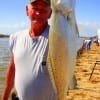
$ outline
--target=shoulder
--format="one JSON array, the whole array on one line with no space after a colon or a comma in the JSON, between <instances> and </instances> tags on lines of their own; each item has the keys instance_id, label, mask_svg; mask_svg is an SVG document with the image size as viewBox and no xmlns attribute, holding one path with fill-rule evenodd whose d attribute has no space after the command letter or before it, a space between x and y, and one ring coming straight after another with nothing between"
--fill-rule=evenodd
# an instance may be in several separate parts
<instances>
[{"instance_id":1,"label":"shoulder","mask_svg":"<svg viewBox=\"0 0 100 100\"><path fill-rule=\"evenodd\" d=\"M28 31L28 29L24 29L26 30L19 31L10 35L10 39L17 39L19 37L25 36L25 35Z\"/></svg>"},{"instance_id":2,"label":"shoulder","mask_svg":"<svg viewBox=\"0 0 100 100\"><path fill-rule=\"evenodd\" d=\"M29 29L21 31L11 34L10 33L9 42L10 50L14 52L14 49L18 40L25 36L26 33L27 35L28 30Z\"/></svg>"}]
</instances>

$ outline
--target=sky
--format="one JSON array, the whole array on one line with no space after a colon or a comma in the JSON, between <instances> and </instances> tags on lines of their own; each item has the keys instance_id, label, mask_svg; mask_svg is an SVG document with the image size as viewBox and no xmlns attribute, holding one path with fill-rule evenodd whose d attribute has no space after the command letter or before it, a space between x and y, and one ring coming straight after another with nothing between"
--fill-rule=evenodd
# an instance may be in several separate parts
<instances>
[{"instance_id":1,"label":"sky","mask_svg":"<svg viewBox=\"0 0 100 100\"><path fill-rule=\"evenodd\" d=\"M27 16L26 15L25 9L26 5L28 2L28 0L0 0L0 33L7 34L15 33L15 32L23 30L27 28L28 28L29 24L29 21ZM76 7L75 9L77 22L80 35L81 36L95 36L97 34L97 30L100 29L100 0L76 0Z\"/></svg>"}]
</instances>

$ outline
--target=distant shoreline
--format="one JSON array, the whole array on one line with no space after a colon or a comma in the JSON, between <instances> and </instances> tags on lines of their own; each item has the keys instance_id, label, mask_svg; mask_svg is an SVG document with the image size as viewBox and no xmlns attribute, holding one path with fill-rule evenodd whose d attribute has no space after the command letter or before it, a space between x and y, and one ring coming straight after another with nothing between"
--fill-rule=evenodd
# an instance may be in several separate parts
<instances>
[{"instance_id":1,"label":"distant shoreline","mask_svg":"<svg viewBox=\"0 0 100 100\"><path fill-rule=\"evenodd\" d=\"M0 38L8 38L10 36L8 35L0 34Z\"/></svg>"}]
</instances>

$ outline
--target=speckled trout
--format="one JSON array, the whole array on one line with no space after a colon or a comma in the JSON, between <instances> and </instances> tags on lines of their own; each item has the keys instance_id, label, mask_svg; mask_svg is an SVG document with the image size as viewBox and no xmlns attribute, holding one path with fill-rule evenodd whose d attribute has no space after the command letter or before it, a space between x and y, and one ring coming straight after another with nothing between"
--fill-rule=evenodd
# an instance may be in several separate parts
<instances>
[{"instance_id":1,"label":"speckled trout","mask_svg":"<svg viewBox=\"0 0 100 100\"><path fill-rule=\"evenodd\" d=\"M57 100L66 100L66 93L68 89L69 88L73 88L75 84L73 77L74 75L74 69L76 58L77 51L76 48L77 30L75 17L74 8L75 3L74 5L75 0L51 0L52 11L51 24L49 35L49 50L47 59L47 63L50 76L52 83L56 93L57 93Z\"/></svg>"}]
</instances>

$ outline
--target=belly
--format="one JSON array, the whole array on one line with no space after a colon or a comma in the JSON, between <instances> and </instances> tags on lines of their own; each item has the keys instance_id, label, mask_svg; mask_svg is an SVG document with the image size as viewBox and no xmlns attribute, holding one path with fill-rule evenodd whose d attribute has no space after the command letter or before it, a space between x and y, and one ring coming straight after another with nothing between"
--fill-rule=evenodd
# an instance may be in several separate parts
<instances>
[{"instance_id":1,"label":"belly","mask_svg":"<svg viewBox=\"0 0 100 100\"><path fill-rule=\"evenodd\" d=\"M44 72L39 73L41 72L37 73L39 74L35 73L30 75L30 72L29 74L21 73L24 75L15 75L15 85L18 95L18 97L22 100L33 100L32 98L34 98L34 100L49 100L48 98L54 98L55 96L55 95L51 82L49 78L49 75L43 71ZM52 100L54 99L49 99Z\"/></svg>"}]
</instances>

